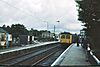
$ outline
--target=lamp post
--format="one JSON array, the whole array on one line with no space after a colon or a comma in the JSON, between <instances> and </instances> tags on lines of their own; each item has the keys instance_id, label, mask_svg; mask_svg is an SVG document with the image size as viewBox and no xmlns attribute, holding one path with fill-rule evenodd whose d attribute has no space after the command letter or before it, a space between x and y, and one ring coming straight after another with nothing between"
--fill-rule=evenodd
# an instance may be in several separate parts
<instances>
[{"instance_id":1,"label":"lamp post","mask_svg":"<svg viewBox=\"0 0 100 67\"><path fill-rule=\"evenodd\" d=\"M43 21L46 22L46 28L48 32L48 22L47 21Z\"/></svg>"},{"instance_id":2,"label":"lamp post","mask_svg":"<svg viewBox=\"0 0 100 67\"><path fill-rule=\"evenodd\" d=\"M46 38L48 38L48 22L47 21L43 21L46 22L46 31L47 29L46 34Z\"/></svg>"},{"instance_id":3,"label":"lamp post","mask_svg":"<svg viewBox=\"0 0 100 67\"><path fill-rule=\"evenodd\" d=\"M54 41L56 40L55 29L56 31L56 26L54 24ZM61 21L55 21L59 23Z\"/></svg>"}]
</instances>

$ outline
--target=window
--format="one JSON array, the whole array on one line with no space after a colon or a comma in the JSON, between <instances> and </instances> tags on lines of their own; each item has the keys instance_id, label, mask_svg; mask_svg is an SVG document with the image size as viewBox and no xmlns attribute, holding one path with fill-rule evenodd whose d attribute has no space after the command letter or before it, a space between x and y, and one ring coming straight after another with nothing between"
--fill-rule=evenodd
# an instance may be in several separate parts
<instances>
[{"instance_id":1,"label":"window","mask_svg":"<svg viewBox=\"0 0 100 67\"><path fill-rule=\"evenodd\" d=\"M65 35L61 35L61 39L65 39Z\"/></svg>"},{"instance_id":2,"label":"window","mask_svg":"<svg viewBox=\"0 0 100 67\"><path fill-rule=\"evenodd\" d=\"M70 35L66 35L66 39L70 39Z\"/></svg>"}]
</instances>

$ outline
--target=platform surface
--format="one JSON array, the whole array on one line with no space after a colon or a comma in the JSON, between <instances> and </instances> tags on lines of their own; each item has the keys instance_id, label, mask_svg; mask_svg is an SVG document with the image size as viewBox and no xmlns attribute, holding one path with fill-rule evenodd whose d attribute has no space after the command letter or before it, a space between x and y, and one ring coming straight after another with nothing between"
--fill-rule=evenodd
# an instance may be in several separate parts
<instances>
[{"instance_id":1,"label":"platform surface","mask_svg":"<svg viewBox=\"0 0 100 67\"><path fill-rule=\"evenodd\" d=\"M19 46L14 47L4 48L5 49L0 49L0 54L2 54L12 52L22 50L31 48L41 46L54 43L57 43L59 41L53 41L49 42L45 42L34 44L30 44L23 46L17 47Z\"/></svg>"},{"instance_id":2,"label":"platform surface","mask_svg":"<svg viewBox=\"0 0 100 67\"><path fill-rule=\"evenodd\" d=\"M81 47L81 44L78 48L77 45L78 44L72 44L72 46L68 51L67 53L66 51L66 54L64 58L60 64L60 66L71 66L76 65L74 66L79 65L90 65L90 64L87 60L87 54L85 50Z\"/></svg>"}]
</instances>

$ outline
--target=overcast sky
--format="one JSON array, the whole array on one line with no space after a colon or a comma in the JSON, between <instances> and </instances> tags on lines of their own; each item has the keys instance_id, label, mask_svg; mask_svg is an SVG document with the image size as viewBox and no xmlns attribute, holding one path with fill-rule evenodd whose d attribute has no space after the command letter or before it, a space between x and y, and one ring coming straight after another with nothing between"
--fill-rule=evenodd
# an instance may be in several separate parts
<instances>
[{"instance_id":1,"label":"overcast sky","mask_svg":"<svg viewBox=\"0 0 100 67\"><path fill-rule=\"evenodd\" d=\"M66 31L74 33L79 33L79 30L82 29L81 23L79 23L78 19L77 21L78 17L78 13L76 8L76 4L74 0L0 0L0 26L4 25L4 24L6 25L10 25L19 23L25 25L26 28L29 29L34 28L32 29L44 30L42 29L46 30L47 28L47 22L48 24L48 30L53 32L54 24L56 28L56 32L61 32ZM60 21L59 23L56 21Z\"/></svg>"}]
</instances>

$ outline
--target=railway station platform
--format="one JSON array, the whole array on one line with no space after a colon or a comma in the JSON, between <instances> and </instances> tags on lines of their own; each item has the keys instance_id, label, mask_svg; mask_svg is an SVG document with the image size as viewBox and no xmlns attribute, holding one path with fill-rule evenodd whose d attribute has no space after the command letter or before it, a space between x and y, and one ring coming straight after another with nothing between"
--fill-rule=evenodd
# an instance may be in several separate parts
<instances>
[{"instance_id":1,"label":"railway station platform","mask_svg":"<svg viewBox=\"0 0 100 67\"><path fill-rule=\"evenodd\" d=\"M27 49L34 48L32 47L37 47L49 44L58 43L58 41L52 41L50 42L43 42L35 44L28 44L24 46L19 46L11 47L4 49L0 49L0 55L13 52L22 50Z\"/></svg>"},{"instance_id":2,"label":"railway station platform","mask_svg":"<svg viewBox=\"0 0 100 67\"><path fill-rule=\"evenodd\" d=\"M80 44L78 48L77 45L78 44L73 44L71 45L61 54L51 66L87 66L91 65L87 60L87 54L85 50L81 47L81 46Z\"/></svg>"}]
</instances>

